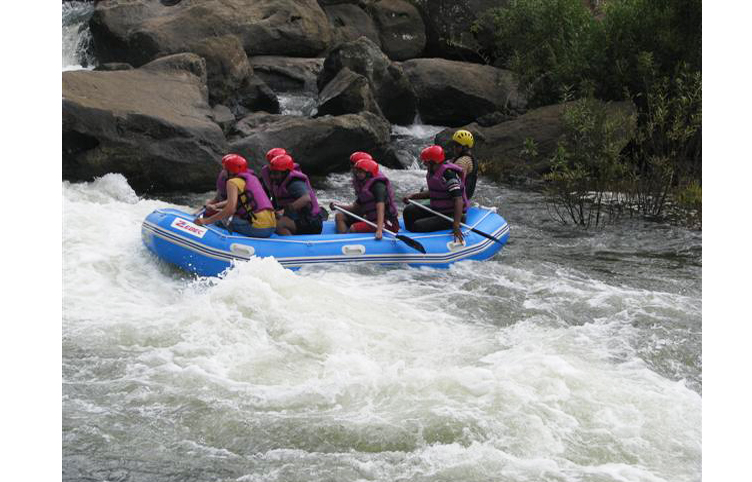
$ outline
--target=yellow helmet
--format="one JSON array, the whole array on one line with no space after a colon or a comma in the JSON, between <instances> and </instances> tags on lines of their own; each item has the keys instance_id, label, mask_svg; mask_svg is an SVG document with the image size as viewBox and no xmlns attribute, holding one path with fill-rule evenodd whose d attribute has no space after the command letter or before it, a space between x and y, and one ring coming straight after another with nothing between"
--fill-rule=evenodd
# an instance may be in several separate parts
<instances>
[{"instance_id":1,"label":"yellow helmet","mask_svg":"<svg viewBox=\"0 0 752 482\"><path fill-rule=\"evenodd\" d=\"M473 136L470 131L464 130L458 130L452 135L452 140L456 142L461 145L465 146L469 148L472 148L474 144L474 140Z\"/></svg>"}]
</instances>

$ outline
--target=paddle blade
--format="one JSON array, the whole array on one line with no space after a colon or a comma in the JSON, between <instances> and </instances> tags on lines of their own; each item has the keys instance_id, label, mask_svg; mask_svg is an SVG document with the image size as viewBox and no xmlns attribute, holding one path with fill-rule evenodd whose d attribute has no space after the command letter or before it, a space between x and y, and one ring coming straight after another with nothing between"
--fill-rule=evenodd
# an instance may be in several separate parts
<instances>
[{"instance_id":1,"label":"paddle blade","mask_svg":"<svg viewBox=\"0 0 752 482\"><path fill-rule=\"evenodd\" d=\"M396 238L406 243L407 245L423 254L426 254L426 251L423 245L416 241L406 236L397 234Z\"/></svg>"}]
</instances>

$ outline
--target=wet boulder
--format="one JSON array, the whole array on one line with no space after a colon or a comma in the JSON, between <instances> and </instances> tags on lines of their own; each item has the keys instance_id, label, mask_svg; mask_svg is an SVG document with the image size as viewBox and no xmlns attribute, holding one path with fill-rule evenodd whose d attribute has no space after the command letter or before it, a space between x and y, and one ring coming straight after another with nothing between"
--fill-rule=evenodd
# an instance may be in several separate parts
<instances>
[{"instance_id":1,"label":"wet boulder","mask_svg":"<svg viewBox=\"0 0 752 482\"><path fill-rule=\"evenodd\" d=\"M364 36L359 39L341 44L333 49L326 58L324 65L317 82L320 92L344 67L357 74L361 75L367 79L381 111L389 122L404 125L411 124L415 118L416 102L414 94L407 75L397 63L391 61L379 48L375 43Z\"/></svg>"},{"instance_id":2,"label":"wet boulder","mask_svg":"<svg viewBox=\"0 0 752 482\"><path fill-rule=\"evenodd\" d=\"M230 105L234 114L240 118L250 112L261 111L272 113L279 113L281 108L279 100L275 93L258 77L253 75L246 78L235 95Z\"/></svg>"},{"instance_id":3,"label":"wet boulder","mask_svg":"<svg viewBox=\"0 0 752 482\"><path fill-rule=\"evenodd\" d=\"M486 62L490 60L488 56L493 49L493 26L489 16L485 15L490 9L503 7L508 4L510 0L411 0L420 10L425 23L427 40L425 52L426 56L445 58L476 62ZM471 28L476 24L478 28Z\"/></svg>"},{"instance_id":4,"label":"wet boulder","mask_svg":"<svg viewBox=\"0 0 752 482\"><path fill-rule=\"evenodd\" d=\"M89 23L97 57L102 62L126 62L139 66L157 57L187 51L205 39L230 35L236 36L249 56L264 55L314 56L328 48L331 37L329 21L316 0L184 0L174 5L168 5L150 0L103 0L98 3Z\"/></svg>"},{"instance_id":5,"label":"wet boulder","mask_svg":"<svg viewBox=\"0 0 752 482\"><path fill-rule=\"evenodd\" d=\"M234 124L230 130L228 137L228 141L231 143L252 135L257 128L265 124L276 122L288 117L280 114L272 114L265 112L254 112L243 117Z\"/></svg>"},{"instance_id":6,"label":"wet boulder","mask_svg":"<svg viewBox=\"0 0 752 482\"><path fill-rule=\"evenodd\" d=\"M92 70L101 71L110 71L127 70L134 69L131 65L127 63L119 63L115 62L113 63L107 63L98 65Z\"/></svg>"},{"instance_id":7,"label":"wet boulder","mask_svg":"<svg viewBox=\"0 0 752 482\"><path fill-rule=\"evenodd\" d=\"M316 83L317 77L323 66L324 57L312 58L304 58L277 56L255 56L248 59L254 70L255 75L261 79L275 92L298 92L302 91L313 92L317 91Z\"/></svg>"},{"instance_id":8,"label":"wet boulder","mask_svg":"<svg viewBox=\"0 0 752 482\"><path fill-rule=\"evenodd\" d=\"M438 125L457 126L472 122L478 117L498 111L522 112L526 105L525 96L519 92L513 72L485 65L434 58L435 59L414 59L403 62L402 67L409 78L417 99L418 111L424 123Z\"/></svg>"},{"instance_id":9,"label":"wet boulder","mask_svg":"<svg viewBox=\"0 0 752 482\"><path fill-rule=\"evenodd\" d=\"M225 135L227 135L232 127L235 123L236 119L231 110L225 105L218 104L211 107L210 118L219 125Z\"/></svg>"},{"instance_id":10,"label":"wet boulder","mask_svg":"<svg viewBox=\"0 0 752 482\"><path fill-rule=\"evenodd\" d=\"M221 157L227 152L227 144L221 128L213 118L218 114L209 108L206 84L205 60L193 54L181 54L161 59L137 69L117 71L68 71L62 73L62 170L64 179L74 181L88 180L112 172L124 174L134 189L140 192L159 190L209 190L213 185Z\"/></svg>"},{"instance_id":11,"label":"wet boulder","mask_svg":"<svg viewBox=\"0 0 752 482\"><path fill-rule=\"evenodd\" d=\"M249 130L247 135L231 142L230 148L249 159L256 169L265 163L265 153L272 147L283 147L289 151L307 174L322 175L337 171L346 171L349 166L349 157L352 152L358 150L370 151L382 164L399 168L399 162L389 148L390 126L382 117L369 112L362 112L358 114L312 118L293 116L279 116L277 121L259 123L257 127Z\"/></svg>"},{"instance_id":12,"label":"wet boulder","mask_svg":"<svg viewBox=\"0 0 752 482\"><path fill-rule=\"evenodd\" d=\"M332 39L331 46L334 47L341 43L356 40L363 35L368 38L376 44L381 46L380 34L372 18L359 4L347 3L331 5L322 5L322 7L328 17L332 31Z\"/></svg>"},{"instance_id":13,"label":"wet boulder","mask_svg":"<svg viewBox=\"0 0 752 482\"><path fill-rule=\"evenodd\" d=\"M218 37L212 37L199 40L190 47L190 51L197 54L205 59L207 72L207 84L209 91L209 99L211 104L224 103L234 95L241 85L253 72L246 55L237 37L229 35Z\"/></svg>"},{"instance_id":14,"label":"wet boulder","mask_svg":"<svg viewBox=\"0 0 752 482\"><path fill-rule=\"evenodd\" d=\"M230 35L202 39L191 46L190 50L201 56L205 59L207 67L207 84L209 91L209 104L224 104L230 107L233 112L240 116L252 111L263 110L269 112L279 112L280 107L277 97L271 88L267 86L263 80L256 75L240 42L237 37Z\"/></svg>"},{"instance_id":15,"label":"wet boulder","mask_svg":"<svg viewBox=\"0 0 752 482\"><path fill-rule=\"evenodd\" d=\"M391 60L404 60L421 56L425 48L426 42L426 35L424 22L417 8L407 0L379 0L369 5L368 10L377 25L382 50Z\"/></svg>"},{"instance_id":16,"label":"wet boulder","mask_svg":"<svg viewBox=\"0 0 752 482\"><path fill-rule=\"evenodd\" d=\"M355 73L344 67L322 90L319 95L319 102L317 116L330 115L340 115L368 111L383 117L378 105L372 93L367 79L361 75Z\"/></svg>"}]
</instances>

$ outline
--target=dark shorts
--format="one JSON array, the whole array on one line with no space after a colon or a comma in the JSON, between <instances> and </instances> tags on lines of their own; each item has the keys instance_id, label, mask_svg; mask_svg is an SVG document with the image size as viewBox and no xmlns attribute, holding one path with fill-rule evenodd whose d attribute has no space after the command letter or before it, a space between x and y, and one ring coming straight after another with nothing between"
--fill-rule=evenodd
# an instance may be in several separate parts
<instances>
[{"instance_id":1,"label":"dark shorts","mask_svg":"<svg viewBox=\"0 0 752 482\"><path fill-rule=\"evenodd\" d=\"M454 222L435 215L417 206L409 205L403 210L403 217L406 230L412 232L429 232L452 229ZM453 213L447 213L446 215L453 219ZM461 218L463 223L466 219L466 213Z\"/></svg>"},{"instance_id":2,"label":"dark shorts","mask_svg":"<svg viewBox=\"0 0 752 482\"><path fill-rule=\"evenodd\" d=\"M323 226L323 222L320 216L310 217L312 216L303 216L294 220L297 235L312 234L320 234Z\"/></svg>"}]
</instances>

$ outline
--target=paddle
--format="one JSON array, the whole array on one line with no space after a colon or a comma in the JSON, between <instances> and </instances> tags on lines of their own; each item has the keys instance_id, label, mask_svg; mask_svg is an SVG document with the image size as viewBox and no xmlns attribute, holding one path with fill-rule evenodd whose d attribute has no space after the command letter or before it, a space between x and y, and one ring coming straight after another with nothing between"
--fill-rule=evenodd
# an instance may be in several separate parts
<instances>
[{"instance_id":1,"label":"paddle","mask_svg":"<svg viewBox=\"0 0 752 482\"><path fill-rule=\"evenodd\" d=\"M420 203L415 202L411 199L407 199L408 204L412 204L420 207L425 210L430 212L451 222L453 222L453 219L426 206ZM464 223L459 223L464 227L469 229L473 232L496 242L500 244L504 244L501 240L491 235L476 229Z\"/></svg>"},{"instance_id":2,"label":"paddle","mask_svg":"<svg viewBox=\"0 0 752 482\"><path fill-rule=\"evenodd\" d=\"M223 221L219 221L217 222L220 226L225 228L232 236L233 232L230 226L230 223L232 219L232 215L226 223ZM205 214L207 208L208 207L204 206L197 211L192 215L196 218L202 218Z\"/></svg>"},{"instance_id":3,"label":"paddle","mask_svg":"<svg viewBox=\"0 0 752 482\"><path fill-rule=\"evenodd\" d=\"M426 251L423 245L416 241L406 236L398 234L384 228L383 231L390 234L400 241L402 241L412 248L426 255ZM377 228L376 224L363 218L356 215L340 207L332 204L331 207L335 208L334 209L361 221L365 222L373 227Z\"/></svg>"}]
</instances>

